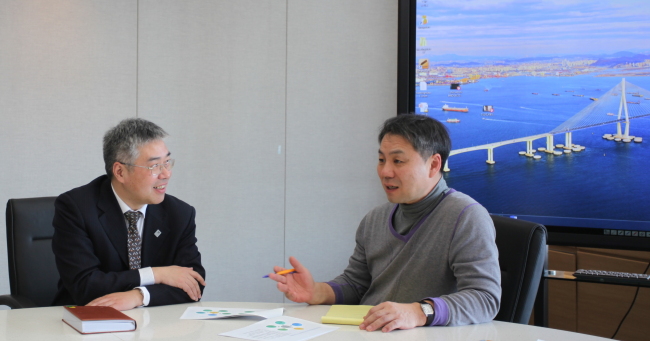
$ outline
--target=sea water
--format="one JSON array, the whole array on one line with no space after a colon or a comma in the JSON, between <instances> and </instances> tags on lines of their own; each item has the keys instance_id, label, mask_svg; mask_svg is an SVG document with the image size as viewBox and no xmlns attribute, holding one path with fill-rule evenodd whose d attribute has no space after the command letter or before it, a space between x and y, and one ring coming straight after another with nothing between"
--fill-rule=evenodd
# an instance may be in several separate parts
<instances>
[{"instance_id":1,"label":"sea water","mask_svg":"<svg viewBox=\"0 0 650 341\"><path fill-rule=\"evenodd\" d=\"M587 147L584 151L556 156L542 152L537 152L542 158L537 160L517 153L526 150L526 142L520 142L494 148L494 165L487 165L487 150L479 150L450 156L448 163L450 170L444 176L449 186L474 197L492 213L503 214L650 221L650 183L650 116L630 120L630 135L644 137L643 143L628 143L609 141L602 138L603 134L616 134L616 123L573 131L572 143ZM569 77L516 77L481 79L476 83L463 85L459 98L448 86L428 86L428 98L416 98L416 105L425 100L429 106L428 115L442 121L449 129L454 149L458 149L549 132L592 103L590 97L598 98L621 82L622 77L598 77L592 74ZM629 82L650 91L650 76L626 77ZM469 113L441 111L440 107L445 104L451 107L468 108ZM546 138L535 140L533 148L546 147ZM564 134L556 134L553 144L565 144ZM495 108L492 114L482 112L483 105L491 105ZM461 123L447 123L446 118L458 118ZM636 101L640 99L627 94L627 101Z\"/></svg>"}]
</instances>

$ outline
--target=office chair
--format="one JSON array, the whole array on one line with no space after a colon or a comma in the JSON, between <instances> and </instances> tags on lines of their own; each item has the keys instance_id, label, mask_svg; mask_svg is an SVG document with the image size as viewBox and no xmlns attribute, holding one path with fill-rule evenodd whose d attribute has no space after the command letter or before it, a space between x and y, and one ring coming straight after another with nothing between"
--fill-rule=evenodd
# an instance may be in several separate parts
<instances>
[{"instance_id":1,"label":"office chair","mask_svg":"<svg viewBox=\"0 0 650 341\"><path fill-rule=\"evenodd\" d=\"M10 295L0 295L0 305L6 305L13 309L35 307L50 306L56 293L59 276L55 263L55 258L51 246L54 229L52 223L54 212L54 202L57 197L42 197L38 198L10 199L7 204L6 215L7 246L9 269Z\"/></svg>"},{"instance_id":2,"label":"office chair","mask_svg":"<svg viewBox=\"0 0 650 341\"><path fill-rule=\"evenodd\" d=\"M499 253L499 263L501 271L501 280L502 294L500 310L494 320L524 324L528 324L546 263L547 251L546 245L547 231L543 225L527 221L491 215L496 229L496 242Z\"/></svg>"}]
</instances>

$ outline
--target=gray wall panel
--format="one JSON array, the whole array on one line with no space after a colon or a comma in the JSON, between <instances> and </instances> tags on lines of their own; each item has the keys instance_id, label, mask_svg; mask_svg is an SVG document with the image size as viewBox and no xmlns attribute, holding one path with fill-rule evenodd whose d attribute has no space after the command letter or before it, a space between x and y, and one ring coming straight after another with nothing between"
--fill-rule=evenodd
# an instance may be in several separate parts
<instances>
[{"instance_id":1,"label":"gray wall panel","mask_svg":"<svg viewBox=\"0 0 650 341\"><path fill-rule=\"evenodd\" d=\"M7 276L6 241L4 208L9 198L44 196L53 196L86 183L103 173L101 138L105 130L123 118L135 115L136 67L136 3L132 1L18 1L0 0L0 137L0 159L4 163L0 183L0 202L3 212L0 227L0 293L10 293Z\"/></svg>"},{"instance_id":2,"label":"gray wall panel","mask_svg":"<svg viewBox=\"0 0 650 341\"><path fill-rule=\"evenodd\" d=\"M375 174L377 128L382 121L395 114L397 3L392 0L327 1L317 0L70 1L0 0L0 158L6 162L0 181L0 204L12 197L56 195L87 182L102 172L101 135L122 118L137 116L157 122L171 134L167 143L178 163L168 191L196 207L199 245L208 274L204 299L234 301L282 301L273 282L260 278L276 264L284 264L288 255L295 255L308 265L318 280L328 280L343 269L354 245L354 231L367 210L386 200ZM4 219L0 221L0 274L7 274ZM9 293L7 279L0 277L0 293Z\"/></svg>"},{"instance_id":3,"label":"gray wall panel","mask_svg":"<svg viewBox=\"0 0 650 341\"><path fill-rule=\"evenodd\" d=\"M188 1L140 1L139 62L139 116L159 123L171 133L169 145L178 162L169 191L197 208L197 236L208 278L205 299L228 301L281 301L282 297L271 281L260 278L282 260L284 245L284 170L286 9L284 1Z\"/></svg>"},{"instance_id":4,"label":"gray wall panel","mask_svg":"<svg viewBox=\"0 0 650 341\"><path fill-rule=\"evenodd\" d=\"M396 102L396 69L397 1L387 0L345 1L290 0L288 16L287 125L287 151L286 256L294 255L307 266L317 280L329 280L343 271L354 248L354 234L359 222L370 209L386 200L376 175L377 147L376 137L380 123L395 114Z\"/></svg>"}]
</instances>

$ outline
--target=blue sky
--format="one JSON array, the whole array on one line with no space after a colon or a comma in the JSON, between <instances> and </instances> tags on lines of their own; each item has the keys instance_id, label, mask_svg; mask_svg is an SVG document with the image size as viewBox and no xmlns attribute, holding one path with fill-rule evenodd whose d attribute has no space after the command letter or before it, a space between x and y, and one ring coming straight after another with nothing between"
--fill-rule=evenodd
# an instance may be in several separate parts
<instances>
[{"instance_id":1,"label":"blue sky","mask_svg":"<svg viewBox=\"0 0 650 341\"><path fill-rule=\"evenodd\" d=\"M587 0L418 0L418 14L427 16L428 24L423 26L430 28L417 30L418 36L425 36L432 55L455 54L465 56L500 56L517 58L543 55L590 54L609 54L621 51L629 51L650 54L650 1L624 0L613 1Z\"/></svg>"}]
</instances>

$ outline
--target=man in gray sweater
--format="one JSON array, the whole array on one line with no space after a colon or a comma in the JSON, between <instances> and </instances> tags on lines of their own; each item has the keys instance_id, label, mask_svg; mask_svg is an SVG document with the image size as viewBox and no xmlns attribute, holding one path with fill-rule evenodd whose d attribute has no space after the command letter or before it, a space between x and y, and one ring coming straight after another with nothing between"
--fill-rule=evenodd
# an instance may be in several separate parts
<instances>
[{"instance_id":1,"label":"man in gray sweater","mask_svg":"<svg viewBox=\"0 0 650 341\"><path fill-rule=\"evenodd\" d=\"M494 225L486 209L466 195L447 187L441 171L451 151L451 142L445 127L438 121L426 116L407 114L386 120L379 135L379 159L377 171L389 202L373 209L362 220L356 233L356 247L344 272L332 281L316 283L308 270L292 256L289 260L296 271L287 275L269 274L270 278L276 281L278 289L292 301L313 304L360 304L373 305L360 328L369 331L380 330L387 332L396 329L410 329L418 326L459 325L491 321L498 312L501 294L500 275ZM285 269L277 266L273 270L278 272Z\"/></svg>"}]
</instances>

